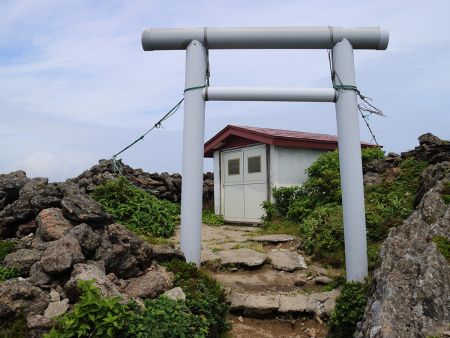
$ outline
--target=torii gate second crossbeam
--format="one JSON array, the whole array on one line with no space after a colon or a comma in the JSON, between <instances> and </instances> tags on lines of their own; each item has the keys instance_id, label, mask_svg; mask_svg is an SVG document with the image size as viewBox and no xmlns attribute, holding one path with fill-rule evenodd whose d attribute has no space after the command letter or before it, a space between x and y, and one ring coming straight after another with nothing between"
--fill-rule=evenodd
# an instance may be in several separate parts
<instances>
[{"instance_id":1,"label":"torii gate second crossbeam","mask_svg":"<svg viewBox=\"0 0 450 338\"><path fill-rule=\"evenodd\" d=\"M181 248L187 260L200 266L201 240L204 130L205 118L205 101L285 101L308 102L335 102L337 124L344 225L346 268L346 277L348 281L361 281L368 275L367 256L367 248L362 167L353 49L367 49L386 50L390 33L377 27L368 28L314 27L205 28L146 29L142 35L142 45L144 50L186 50L186 70L185 85L182 174L183 180L181 206L181 225L180 238ZM305 88L207 87L207 49L332 49L332 67L339 82L332 88Z\"/></svg>"}]
</instances>

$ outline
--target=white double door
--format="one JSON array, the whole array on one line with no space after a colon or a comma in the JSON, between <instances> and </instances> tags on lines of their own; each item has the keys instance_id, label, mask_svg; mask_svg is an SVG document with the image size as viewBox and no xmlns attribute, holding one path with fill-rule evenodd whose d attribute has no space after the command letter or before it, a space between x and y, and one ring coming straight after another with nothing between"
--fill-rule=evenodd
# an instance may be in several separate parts
<instances>
[{"instance_id":1,"label":"white double door","mask_svg":"<svg viewBox=\"0 0 450 338\"><path fill-rule=\"evenodd\" d=\"M265 145L258 145L239 149L221 152L222 202L222 212L226 220L231 221L254 222L259 222L263 212L261 203L267 199L267 176L266 149Z\"/></svg>"}]
</instances>

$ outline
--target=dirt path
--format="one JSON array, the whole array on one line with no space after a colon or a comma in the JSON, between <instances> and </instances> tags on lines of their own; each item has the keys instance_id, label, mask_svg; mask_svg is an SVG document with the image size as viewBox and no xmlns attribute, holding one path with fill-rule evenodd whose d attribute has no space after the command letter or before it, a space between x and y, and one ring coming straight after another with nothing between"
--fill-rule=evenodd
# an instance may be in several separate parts
<instances>
[{"instance_id":1,"label":"dirt path","mask_svg":"<svg viewBox=\"0 0 450 338\"><path fill-rule=\"evenodd\" d=\"M315 263L301 251L300 239L288 235L276 235L258 236L258 228L254 227L226 225L222 226L214 226L202 225L202 266L211 272L212 276L225 287L230 308L229 320L234 324L229 337L318 337L326 337L328 330L325 322L334 307L335 300L339 290L324 292L323 287L339 274L339 270L327 269ZM174 241L178 243L178 231Z\"/></svg>"}]
</instances>

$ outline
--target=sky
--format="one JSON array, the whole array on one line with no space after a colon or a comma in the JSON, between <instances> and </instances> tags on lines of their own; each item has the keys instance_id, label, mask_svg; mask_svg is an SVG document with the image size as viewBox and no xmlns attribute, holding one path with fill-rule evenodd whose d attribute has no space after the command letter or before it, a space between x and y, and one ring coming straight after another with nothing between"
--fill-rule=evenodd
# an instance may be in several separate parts
<instances>
[{"instance_id":1,"label":"sky","mask_svg":"<svg viewBox=\"0 0 450 338\"><path fill-rule=\"evenodd\" d=\"M378 141L387 152L402 152L417 146L418 135L428 132L450 140L450 19L450 0L415 1L409 0L347 1L319 0L178 1L130 0L117 1L57 0L0 0L0 174L22 169L31 177L44 176L58 182L76 176L102 159L108 158L145 132L181 98L184 86L185 51L143 52L141 45L141 33L144 28L223 26L377 26L390 30L390 42L387 51L355 50L356 81L360 91L385 113L386 117L370 116L370 123ZM271 86L330 87L330 76L326 50L210 50L211 86ZM235 102L207 102L205 133L205 141L229 124L286 129L332 134L336 134L335 107L328 103ZM149 172L181 172L183 108L172 117L120 157L125 163ZM370 142L371 136L361 119L360 123L361 139ZM205 159L205 170L212 170L212 160Z\"/></svg>"}]
</instances>

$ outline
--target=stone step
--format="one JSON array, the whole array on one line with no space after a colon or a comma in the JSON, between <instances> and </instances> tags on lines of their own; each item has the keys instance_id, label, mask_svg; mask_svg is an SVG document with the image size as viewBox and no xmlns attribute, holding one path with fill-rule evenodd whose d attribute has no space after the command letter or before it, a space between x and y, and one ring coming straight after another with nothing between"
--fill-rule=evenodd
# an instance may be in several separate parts
<instances>
[{"instance_id":1,"label":"stone step","mask_svg":"<svg viewBox=\"0 0 450 338\"><path fill-rule=\"evenodd\" d=\"M230 290L227 296L227 301L230 306L230 311L242 313L243 316L260 316L278 314L300 313L322 317L329 317L335 306L336 299L340 292L337 288L331 291L311 293L292 292L264 293L248 293Z\"/></svg>"},{"instance_id":2,"label":"stone step","mask_svg":"<svg viewBox=\"0 0 450 338\"><path fill-rule=\"evenodd\" d=\"M284 234L270 234L266 235L261 235L250 238L251 241L267 243L275 244L293 241L297 238L295 236Z\"/></svg>"}]
</instances>

